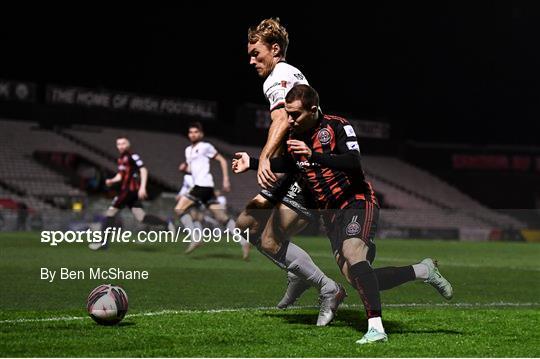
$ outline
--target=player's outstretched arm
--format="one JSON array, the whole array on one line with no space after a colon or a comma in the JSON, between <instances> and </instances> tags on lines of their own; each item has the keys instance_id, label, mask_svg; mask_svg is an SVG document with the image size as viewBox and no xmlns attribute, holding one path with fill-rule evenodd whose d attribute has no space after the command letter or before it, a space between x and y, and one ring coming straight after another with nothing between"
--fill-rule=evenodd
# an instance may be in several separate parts
<instances>
[{"instance_id":1,"label":"player's outstretched arm","mask_svg":"<svg viewBox=\"0 0 540 359\"><path fill-rule=\"evenodd\" d=\"M220 163L220 165L222 173L223 182L222 186L222 190L225 192L230 192L231 188L228 170L227 160L219 153L218 152L214 158L214 159Z\"/></svg>"},{"instance_id":2,"label":"player's outstretched arm","mask_svg":"<svg viewBox=\"0 0 540 359\"><path fill-rule=\"evenodd\" d=\"M140 171L141 180L140 187L138 193L138 197L141 199L146 199L147 197L147 190L146 192L148 176L148 171L146 167L142 167L138 170Z\"/></svg>"},{"instance_id":3,"label":"player's outstretched arm","mask_svg":"<svg viewBox=\"0 0 540 359\"><path fill-rule=\"evenodd\" d=\"M111 186L116 183L120 182L122 180L122 176L121 173L117 173L115 176L109 179L106 179L105 184L110 187Z\"/></svg>"},{"instance_id":4,"label":"player's outstretched arm","mask_svg":"<svg viewBox=\"0 0 540 359\"><path fill-rule=\"evenodd\" d=\"M313 152L311 148L304 142L299 140L287 140L288 150L296 155L302 155L307 157L312 162L317 163L322 166L333 169L345 171L353 171L361 168L360 154L356 137L350 137L348 138L338 132L338 137L339 137L336 148L337 148L337 153L325 153Z\"/></svg>"},{"instance_id":5,"label":"player's outstretched arm","mask_svg":"<svg viewBox=\"0 0 540 359\"><path fill-rule=\"evenodd\" d=\"M270 164L270 158L274 157L278 152L283 141L288 131L289 127L287 119L287 114L284 108L280 108L271 112L271 116L272 122L268 134L267 141L261 152L259 159L259 163L257 176L259 185L264 188L272 187L272 182L277 181L276 175L272 172Z\"/></svg>"},{"instance_id":6,"label":"player's outstretched arm","mask_svg":"<svg viewBox=\"0 0 540 359\"><path fill-rule=\"evenodd\" d=\"M185 162L181 162L178 168L178 170L182 173L187 173L189 171L188 168L188 164Z\"/></svg>"},{"instance_id":7,"label":"player's outstretched arm","mask_svg":"<svg viewBox=\"0 0 540 359\"><path fill-rule=\"evenodd\" d=\"M232 169L233 173L237 174L245 172L250 169L250 156L245 152L237 152L236 154L235 152L235 157L232 161Z\"/></svg>"},{"instance_id":8,"label":"player's outstretched arm","mask_svg":"<svg viewBox=\"0 0 540 359\"><path fill-rule=\"evenodd\" d=\"M355 151L351 151L343 154L330 154L314 152L310 159L311 161L319 164L323 167L325 167L337 170L346 171L361 169L360 154Z\"/></svg>"},{"instance_id":9,"label":"player's outstretched arm","mask_svg":"<svg viewBox=\"0 0 540 359\"><path fill-rule=\"evenodd\" d=\"M279 173L293 173L298 171L298 168L292 158L288 156L281 156L270 159L270 163L272 171ZM257 170L259 164L259 160L255 158L249 157L249 169Z\"/></svg>"}]
</instances>

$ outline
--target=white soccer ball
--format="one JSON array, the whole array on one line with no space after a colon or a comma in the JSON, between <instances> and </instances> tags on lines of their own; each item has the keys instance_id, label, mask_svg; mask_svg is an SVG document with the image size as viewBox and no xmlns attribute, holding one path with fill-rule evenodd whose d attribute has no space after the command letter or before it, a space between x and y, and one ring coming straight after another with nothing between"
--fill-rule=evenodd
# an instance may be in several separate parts
<instances>
[{"instance_id":1,"label":"white soccer ball","mask_svg":"<svg viewBox=\"0 0 540 359\"><path fill-rule=\"evenodd\" d=\"M128 309L128 298L124 289L119 286L110 284L106 285L101 285L95 288L89 295L87 301L87 310L91 318L99 324L102 325L114 325L120 322L125 316Z\"/></svg>"}]
</instances>

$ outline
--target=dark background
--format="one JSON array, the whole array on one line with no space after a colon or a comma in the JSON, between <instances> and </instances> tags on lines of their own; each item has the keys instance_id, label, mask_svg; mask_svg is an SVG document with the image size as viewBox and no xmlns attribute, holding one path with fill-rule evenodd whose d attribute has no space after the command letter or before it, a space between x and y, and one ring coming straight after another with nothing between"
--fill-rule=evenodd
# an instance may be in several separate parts
<instances>
[{"instance_id":1,"label":"dark background","mask_svg":"<svg viewBox=\"0 0 540 359\"><path fill-rule=\"evenodd\" d=\"M79 8L39 8L33 5L25 9L2 9L0 25L1 34L0 78L35 82L39 85L50 83L139 92L149 94L217 100L220 107L220 120L231 124L235 106L245 102L265 103L262 91L262 82L248 63L246 48L246 29L268 16L279 16L290 33L288 61L301 69L321 95L323 108L328 112L371 118L384 118L392 124L394 138L434 142L489 143L524 145L538 144L540 79L539 60L540 11L534 3L492 3L433 4L408 2L344 5L337 3L332 7L309 4L293 9L282 3L283 10L269 3L266 11L240 4L215 5L196 3L167 8L128 5L112 8L107 4L94 4Z\"/></svg>"}]
</instances>

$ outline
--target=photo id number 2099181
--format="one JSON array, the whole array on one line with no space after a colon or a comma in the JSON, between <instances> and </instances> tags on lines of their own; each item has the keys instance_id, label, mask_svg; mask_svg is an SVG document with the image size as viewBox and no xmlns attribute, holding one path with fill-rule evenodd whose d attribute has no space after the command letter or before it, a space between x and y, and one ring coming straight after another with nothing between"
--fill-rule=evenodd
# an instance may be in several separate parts
<instances>
[{"instance_id":1,"label":"photo id number 2099181","mask_svg":"<svg viewBox=\"0 0 540 359\"><path fill-rule=\"evenodd\" d=\"M238 243L244 239L249 242L249 228L243 231L239 228L235 228L231 231L229 228L225 229L217 228L183 228L182 231L183 237L182 241L188 243L193 241L212 242L218 243L224 241L222 242L230 243L231 242Z\"/></svg>"}]
</instances>

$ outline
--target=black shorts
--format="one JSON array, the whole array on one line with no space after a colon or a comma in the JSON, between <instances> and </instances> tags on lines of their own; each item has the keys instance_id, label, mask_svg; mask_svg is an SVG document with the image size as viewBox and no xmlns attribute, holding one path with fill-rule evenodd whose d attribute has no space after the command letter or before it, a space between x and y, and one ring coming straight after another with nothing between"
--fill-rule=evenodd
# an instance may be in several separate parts
<instances>
[{"instance_id":1,"label":"black shorts","mask_svg":"<svg viewBox=\"0 0 540 359\"><path fill-rule=\"evenodd\" d=\"M259 194L275 205L281 202L301 216L310 221L312 221L317 217L314 210L315 206L311 194L304 190L296 180L296 176L292 175L284 175L269 189L263 189Z\"/></svg>"},{"instance_id":2,"label":"black shorts","mask_svg":"<svg viewBox=\"0 0 540 359\"><path fill-rule=\"evenodd\" d=\"M130 208L143 208L142 204L138 196L138 191L121 191L117 196L113 198L111 206L118 209L122 209L126 207Z\"/></svg>"},{"instance_id":3,"label":"black shorts","mask_svg":"<svg viewBox=\"0 0 540 359\"><path fill-rule=\"evenodd\" d=\"M374 241L379 217L379 207L374 203L362 200L358 200L353 202L345 208L327 213L325 224L327 231L327 235L331 242L332 249L334 256L339 254L342 258L342 246L344 241L350 238L360 238L365 242L368 247L367 259L371 264L375 260L376 248Z\"/></svg>"},{"instance_id":4,"label":"black shorts","mask_svg":"<svg viewBox=\"0 0 540 359\"><path fill-rule=\"evenodd\" d=\"M213 204L217 204L219 203L215 197L214 188L210 187L194 186L185 196L191 200L199 204L203 204L206 206Z\"/></svg>"}]
</instances>

